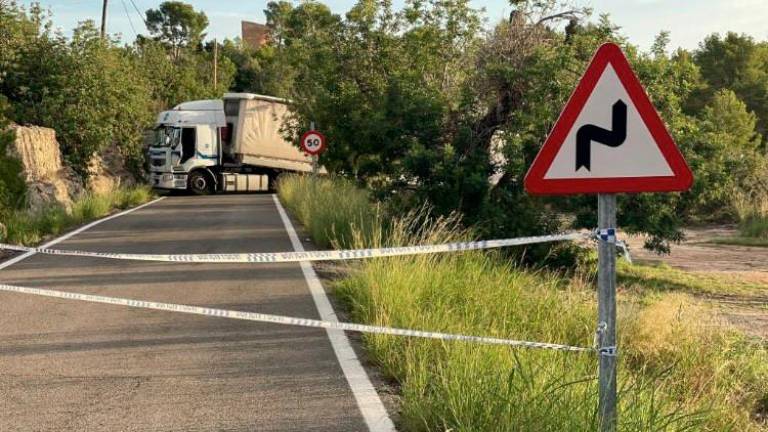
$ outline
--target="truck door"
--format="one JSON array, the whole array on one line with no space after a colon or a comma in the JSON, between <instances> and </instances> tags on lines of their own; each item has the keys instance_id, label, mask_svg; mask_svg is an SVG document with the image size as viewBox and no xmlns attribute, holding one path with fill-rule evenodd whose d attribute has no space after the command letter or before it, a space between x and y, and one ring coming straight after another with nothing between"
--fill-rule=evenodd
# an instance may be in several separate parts
<instances>
[{"instance_id":1,"label":"truck door","mask_svg":"<svg viewBox=\"0 0 768 432\"><path fill-rule=\"evenodd\" d=\"M196 152L196 128L184 127L182 130L181 140L182 148L182 156L180 164L183 164L191 158L195 156Z\"/></svg>"}]
</instances>

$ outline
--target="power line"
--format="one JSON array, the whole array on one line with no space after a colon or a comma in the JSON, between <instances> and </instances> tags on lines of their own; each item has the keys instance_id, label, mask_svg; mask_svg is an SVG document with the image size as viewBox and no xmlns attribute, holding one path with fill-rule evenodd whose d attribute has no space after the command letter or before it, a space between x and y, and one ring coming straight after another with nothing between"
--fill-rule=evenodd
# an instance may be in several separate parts
<instances>
[{"instance_id":1,"label":"power line","mask_svg":"<svg viewBox=\"0 0 768 432\"><path fill-rule=\"evenodd\" d=\"M146 20L145 16L139 9L136 4L134 0L130 0L130 2L133 6L137 13L144 23L147 30L149 30L149 27Z\"/></svg>"},{"instance_id":2,"label":"power line","mask_svg":"<svg viewBox=\"0 0 768 432\"><path fill-rule=\"evenodd\" d=\"M130 14L126 4L124 0L121 0L122 5L126 15L128 19L129 24L135 37L139 37L136 31L131 18L130 19Z\"/></svg>"}]
</instances>

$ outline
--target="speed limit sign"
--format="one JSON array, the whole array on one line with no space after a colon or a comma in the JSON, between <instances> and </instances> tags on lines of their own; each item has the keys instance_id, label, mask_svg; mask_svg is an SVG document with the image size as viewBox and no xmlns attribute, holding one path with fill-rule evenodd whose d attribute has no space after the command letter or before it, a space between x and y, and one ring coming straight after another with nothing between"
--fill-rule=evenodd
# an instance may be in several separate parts
<instances>
[{"instance_id":1,"label":"speed limit sign","mask_svg":"<svg viewBox=\"0 0 768 432\"><path fill-rule=\"evenodd\" d=\"M301 146L303 150L307 153L311 155L317 155L323 152L325 149L326 144L324 135L319 132L314 130L310 130L303 135L301 139Z\"/></svg>"}]
</instances>

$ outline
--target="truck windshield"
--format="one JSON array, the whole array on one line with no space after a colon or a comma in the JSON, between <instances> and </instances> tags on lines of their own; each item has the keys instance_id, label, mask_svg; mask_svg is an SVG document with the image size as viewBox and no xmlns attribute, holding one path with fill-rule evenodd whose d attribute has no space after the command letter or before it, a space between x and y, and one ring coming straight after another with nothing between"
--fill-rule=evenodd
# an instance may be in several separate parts
<instances>
[{"instance_id":1,"label":"truck windshield","mask_svg":"<svg viewBox=\"0 0 768 432\"><path fill-rule=\"evenodd\" d=\"M155 133L154 146L161 147L175 147L180 142L181 136L181 128L167 127L162 126L155 129Z\"/></svg>"}]
</instances>

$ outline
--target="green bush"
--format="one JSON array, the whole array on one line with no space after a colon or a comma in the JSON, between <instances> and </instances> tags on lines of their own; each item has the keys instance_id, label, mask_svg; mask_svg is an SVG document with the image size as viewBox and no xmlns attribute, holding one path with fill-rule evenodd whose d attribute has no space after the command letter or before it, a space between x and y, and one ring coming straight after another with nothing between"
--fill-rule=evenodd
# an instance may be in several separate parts
<instances>
[{"instance_id":1,"label":"green bush","mask_svg":"<svg viewBox=\"0 0 768 432\"><path fill-rule=\"evenodd\" d=\"M8 128L8 122L4 116L7 106L3 97L0 94L0 216L9 212L15 209L21 208L25 203L26 185L22 176L22 164L17 160L9 156L9 147L13 142L15 138L14 131Z\"/></svg>"}]
</instances>

